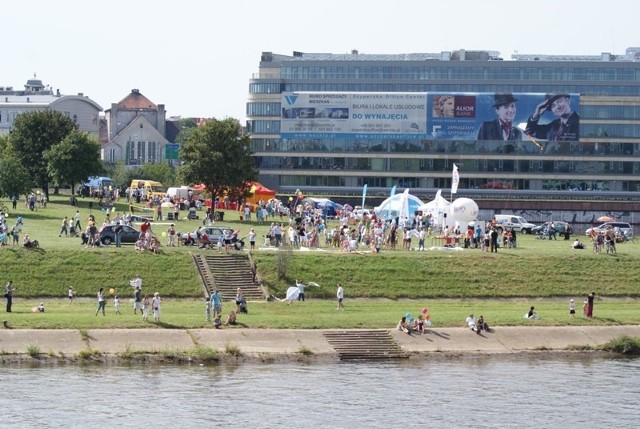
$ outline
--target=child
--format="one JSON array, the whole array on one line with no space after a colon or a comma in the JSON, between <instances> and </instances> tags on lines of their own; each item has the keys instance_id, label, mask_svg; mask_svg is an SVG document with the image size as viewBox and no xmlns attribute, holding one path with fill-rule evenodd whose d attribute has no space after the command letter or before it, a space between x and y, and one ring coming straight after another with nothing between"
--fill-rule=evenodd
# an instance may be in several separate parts
<instances>
[{"instance_id":1,"label":"child","mask_svg":"<svg viewBox=\"0 0 640 429\"><path fill-rule=\"evenodd\" d=\"M73 301L74 297L73 287L71 286L69 286L68 291L68 295L69 303L70 305Z\"/></svg>"},{"instance_id":2,"label":"child","mask_svg":"<svg viewBox=\"0 0 640 429\"><path fill-rule=\"evenodd\" d=\"M143 321L147 321L149 312L148 313L150 302L150 301L147 295L145 293L145 295L142 302L142 317Z\"/></svg>"},{"instance_id":3,"label":"child","mask_svg":"<svg viewBox=\"0 0 640 429\"><path fill-rule=\"evenodd\" d=\"M570 317L572 317L572 319L575 315L575 301L572 297L569 302L569 307Z\"/></svg>"},{"instance_id":4,"label":"child","mask_svg":"<svg viewBox=\"0 0 640 429\"><path fill-rule=\"evenodd\" d=\"M154 322L159 322L160 320L160 308L161 300L160 296L158 292L156 292L152 301L152 306L153 312Z\"/></svg>"},{"instance_id":5,"label":"child","mask_svg":"<svg viewBox=\"0 0 640 429\"><path fill-rule=\"evenodd\" d=\"M209 322L211 321L211 310L210 299L205 299L205 305L206 317L206 321Z\"/></svg>"},{"instance_id":6,"label":"child","mask_svg":"<svg viewBox=\"0 0 640 429\"><path fill-rule=\"evenodd\" d=\"M583 304L583 317L588 317L588 302L586 299Z\"/></svg>"},{"instance_id":7,"label":"child","mask_svg":"<svg viewBox=\"0 0 640 429\"><path fill-rule=\"evenodd\" d=\"M115 312L115 314L121 314L120 309L120 303L118 295L115 295L113 301Z\"/></svg>"},{"instance_id":8,"label":"child","mask_svg":"<svg viewBox=\"0 0 640 429\"><path fill-rule=\"evenodd\" d=\"M46 312L45 311L44 303L42 302L41 302L38 308L38 311L42 313Z\"/></svg>"}]
</instances>

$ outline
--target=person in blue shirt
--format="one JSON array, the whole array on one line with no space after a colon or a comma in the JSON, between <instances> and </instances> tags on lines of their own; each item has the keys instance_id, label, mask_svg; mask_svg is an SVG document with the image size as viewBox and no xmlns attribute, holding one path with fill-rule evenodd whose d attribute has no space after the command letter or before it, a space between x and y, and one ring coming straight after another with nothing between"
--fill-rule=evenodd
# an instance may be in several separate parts
<instances>
[{"instance_id":1,"label":"person in blue shirt","mask_svg":"<svg viewBox=\"0 0 640 429\"><path fill-rule=\"evenodd\" d=\"M212 293L210 298L211 302L211 308L215 319L217 317L221 317L222 310L222 306L221 297L219 291L216 289L213 294Z\"/></svg>"}]
</instances>

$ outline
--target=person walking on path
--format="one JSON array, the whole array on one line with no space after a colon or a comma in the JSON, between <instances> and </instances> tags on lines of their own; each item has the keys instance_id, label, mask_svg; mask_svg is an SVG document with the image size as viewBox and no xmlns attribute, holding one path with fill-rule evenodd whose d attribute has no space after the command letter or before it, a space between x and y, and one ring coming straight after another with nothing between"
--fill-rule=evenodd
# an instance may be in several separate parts
<instances>
[{"instance_id":1,"label":"person walking on path","mask_svg":"<svg viewBox=\"0 0 640 429\"><path fill-rule=\"evenodd\" d=\"M12 303L13 293L16 289L13 285L13 284L11 280L6 284L5 289L4 297L7 299L6 310L7 313L12 312Z\"/></svg>"},{"instance_id":2,"label":"person walking on path","mask_svg":"<svg viewBox=\"0 0 640 429\"><path fill-rule=\"evenodd\" d=\"M571 318L575 317L575 301L572 297L569 302L569 310L570 316Z\"/></svg>"},{"instance_id":3,"label":"person walking on path","mask_svg":"<svg viewBox=\"0 0 640 429\"><path fill-rule=\"evenodd\" d=\"M68 293L69 305L73 304L72 303L74 298L74 293L72 285L71 287L70 285L68 289Z\"/></svg>"},{"instance_id":4,"label":"person walking on path","mask_svg":"<svg viewBox=\"0 0 640 429\"><path fill-rule=\"evenodd\" d=\"M587 312L586 317L588 318L592 318L593 316L594 300L595 296L595 292L591 292L587 297Z\"/></svg>"},{"instance_id":5,"label":"person walking on path","mask_svg":"<svg viewBox=\"0 0 640 429\"><path fill-rule=\"evenodd\" d=\"M103 316L106 316L105 309L106 304L105 299L103 293L103 288L101 287L98 292L97 297L98 303L98 307L95 314L97 316L100 311L101 309L102 311Z\"/></svg>"},{"instance_id":6,"label":"person walking on path","mask_svg":"<svg viewBox=\"0 0 640 429\"><path fill-rule=\"evenodd\" d=\"M337 286L337 291L336 295L337 299L337 306L336 310L344 310L343 300L344 296L344 290L342 286L338 283Z\"/></svg>"}]
</instances>

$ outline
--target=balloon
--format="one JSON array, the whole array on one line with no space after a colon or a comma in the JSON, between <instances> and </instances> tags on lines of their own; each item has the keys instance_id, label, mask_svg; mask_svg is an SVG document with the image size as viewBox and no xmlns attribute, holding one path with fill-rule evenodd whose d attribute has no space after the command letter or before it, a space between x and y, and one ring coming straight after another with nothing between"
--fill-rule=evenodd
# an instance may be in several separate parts
<instances>
[{"instance_id":1,"label":"balloon","mask_svg":"<svg viewBox=\"0 0 640 429\"><path fill-rule=\"evenodd\" d=\"M293 197L289 197L288 199L290 202L293 201Z\"/></svg>"},{"instance_id":2,"label":"balloon","mask_svg":"<svg viewBox=\"0 0 640 429\"><path fill-rule=\"evenodd\" d=\"M426 320L430 320L430 316L431 317L428 313L425 317Z\"/></svg>"},{"instance_id":3,"label":"balloon","mask_svg":"<svg viewBox=\"0 0 640 429\"><path fill-rule=\"evenodd\" d=\"M423 308L422 311L423 314L426 314L428 312L428 308Z\"/></svg>"},{"instance_id":4,"label":"balloon","mask_svg":"<svg viewBox=\"0 0 640 429\"><path fill-rule=\"evenodd\" d=\"M112 207L112 212L115 213L116 212L116 208L114 207Z\"/></svg>"},{"instance_id":5,"label":"balloon","mask_svg":"<svg viewBox=\"0 0 640 429\"><path fill-rule=\"evenodd\" d=\"M414 320L411 314L409 313L408 312L405 316L408 321L412 321Z\"/></svg>"},{"instance_id":6,"label":"balloon","mask_svg":"<svg viewBox=\"0 0 640 429\"><path fill-rule=\"evenodd\" d=\"M162 234L162 237L166 237L167 233L166 232L162 232L161 236Z\"/></svg>"},{"instance_id":7,"label":"balloon","mask_svg":"<svg viewBox=\"0 0 640 429\"><path fill-rule=\"evenodd\" d=\"M109 291L110 294L114 294L115 293L115 289L114 288L110 288Z\"/></svg>"},{"instance_id":8,"label":"balloon","mask_svg":"<svg viewBox=\"0 0 640 429\"><path fill-rule=\"evenodd\" d=\"M479 212L479 208L477 204L474 200L467 198L459 198L451 203L450 210L450 215L457 221L464 223L472 221L476 219Z\"/></svg>"}]
</instances>

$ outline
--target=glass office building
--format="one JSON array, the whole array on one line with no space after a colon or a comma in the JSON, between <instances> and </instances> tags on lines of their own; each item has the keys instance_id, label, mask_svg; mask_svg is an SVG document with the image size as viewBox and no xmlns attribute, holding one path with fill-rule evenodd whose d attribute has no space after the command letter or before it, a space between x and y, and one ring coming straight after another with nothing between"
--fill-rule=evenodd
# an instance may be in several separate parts
<instances>
[{"instance_id":1,"label":"glass office building","mask_svg":"<svg viewBox=\"0 0 640 429\"><path fill-rule=\"evenodd\" d=\"M629 48L622 56L606 53L590 56L512 55L511 60L503 60L496 51L461 51L415 54L371 55L354 52L347 54L313 54L294 52L292 56L263 52L258 71L250 81L247 109L247 130L250 134L262 183L281 192L292 192L298 187L314 193L357 194L366 183L370 192L386 193L394 185L425 193L451 187L453 164L459 168L461 189L536 193L544 194L550 191L603 191L632 194L640 191L640 48ZM480 140L477 131L444 138L434 131L436 95L453 94L461 100L470 95L487 106L494 107L490 102L507 96L517 101L521 140ZM550 94L566 94L579 114L579 130L572 141L548 151L550 141L524 132L537 102L548 100ZM357 94L404 97L399 108L410 107L405 100L419 96L425 102L414 122L412 112L401 117L408 119L406 129L414 134L375 128L373 123L360 122L349 132L331 130L323 134L321 125L329 123L329 119L318 119L319 112L326 117L343 113L353 120L357 107L368 106L371 117L388 118L392 104L362 104ZM288 109L285 102L304 98L308 103L323 95L327 97L348 99L346 107L320 110L311 108ZM295 133L297 123L316 126L313 133ZM526 98L532 98L528 107L521 105ZM360 126L372 126L364 134ZM392 127L387 123L377 127Z\"/></svg>"}]
</instances>

